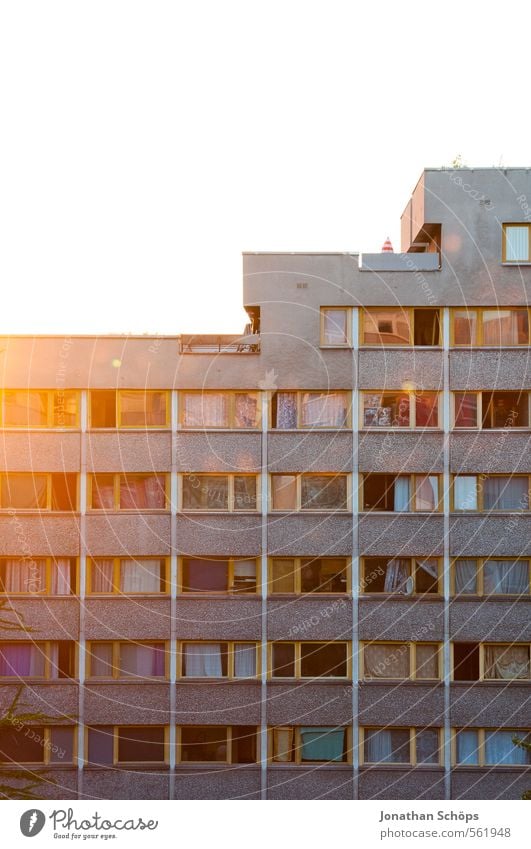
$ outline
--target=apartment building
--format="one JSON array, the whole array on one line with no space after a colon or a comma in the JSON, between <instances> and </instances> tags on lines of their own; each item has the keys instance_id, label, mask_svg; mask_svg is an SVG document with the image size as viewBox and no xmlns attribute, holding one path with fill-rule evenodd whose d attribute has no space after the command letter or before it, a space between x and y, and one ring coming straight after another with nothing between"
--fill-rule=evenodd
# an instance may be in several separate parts
<instances>
[{"instance_id":1,"label":"apartment building","mask_svg":"<svg viewBox=\"0 0 531 849\"><path fill-rule=\"evenodd\" d=\"M248 799L518 799L531 785L531 754L513 741L531 739L530 289L531 281L531 169L424 170L402 217L402 253L244 254L244 304L250 319L243 336L10 337L1 339L0 476L0 709L0 782L23 788L25 779L4 777L16 762L43 798Z\"/></svg>"}]
</instances>

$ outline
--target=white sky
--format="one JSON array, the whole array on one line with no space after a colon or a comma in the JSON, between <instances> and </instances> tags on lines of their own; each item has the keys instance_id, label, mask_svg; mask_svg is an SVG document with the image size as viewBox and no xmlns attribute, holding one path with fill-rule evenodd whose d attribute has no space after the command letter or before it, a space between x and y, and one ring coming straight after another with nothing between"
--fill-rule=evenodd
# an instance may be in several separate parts
<instances>
[{"instance_id":1,"label":"white sky","mask_svg":"<svg viewBox=\"0 0 531 849\"><path fill-rule=\"evenodd\" d=\"M245 319L241 307L241 254L242 250L377 251L388 234L399 250L399 217L423 167L448 165L459 152L467 165L531 165L528 106L530 3L515 1L506 16L500 3L365 2L274 0L166 2L159 0L35 0L0 1L0 279L3 290L0 333L241 332Z\"/></svg>"}]
</instances>

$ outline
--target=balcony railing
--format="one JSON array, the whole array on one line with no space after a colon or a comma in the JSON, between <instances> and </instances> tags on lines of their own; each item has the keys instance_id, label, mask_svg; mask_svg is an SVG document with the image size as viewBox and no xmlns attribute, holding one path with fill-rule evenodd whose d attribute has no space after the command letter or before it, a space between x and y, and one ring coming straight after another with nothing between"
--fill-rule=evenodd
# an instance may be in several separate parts
<instances>
[{"instance_id":1,"label":"balcony railing","mask_svg":"<svg viewBox=\"0 0 531 849\"><path fill-rule=\"evenodd\" d=\"M181 354L256 354L260 353L260 338L259 334L251 334L239 336L229 335L200 334L192 335L186 335L184 334L179 337L179 349Z\"/></svg>"}]
</instances>

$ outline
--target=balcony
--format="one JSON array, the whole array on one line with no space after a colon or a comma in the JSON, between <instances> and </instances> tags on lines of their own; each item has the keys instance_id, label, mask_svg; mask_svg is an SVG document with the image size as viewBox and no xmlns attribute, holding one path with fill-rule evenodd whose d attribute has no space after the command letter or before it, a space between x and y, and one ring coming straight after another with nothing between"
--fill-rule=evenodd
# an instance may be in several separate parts
<instances>
[{"instance_id":1,"label":"balcony","mask_svg":"<svg viewBox=\"0 0 531 849\"><path fill-rule=\"evenodd\" d=\"M251 333L242 335L232 335L198 334L194 335L182 334L179 338L179 354L260 354L260 337L258 333Z\"/></svg>"}]
</instances>

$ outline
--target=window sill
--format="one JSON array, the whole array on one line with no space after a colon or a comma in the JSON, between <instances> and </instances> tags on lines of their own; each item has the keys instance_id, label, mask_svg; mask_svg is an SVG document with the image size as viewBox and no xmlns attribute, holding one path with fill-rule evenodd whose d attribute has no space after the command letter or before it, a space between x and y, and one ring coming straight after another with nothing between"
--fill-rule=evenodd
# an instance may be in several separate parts
<instances>
[{"instance_id":1,"label":"window sill","mask_svg":"<svg viewBox=\"0 0 531 849\"><path fill-rule=\"evenodd\" d=\"M136 599L140 598L145 599L170 599L170 593L168 592L146 593L140 592L136 593L132 592L128 593L123 592L105 593L90 592L85 595L85 600L95 599L97 600L124 599L122 598L131 599Z\"/></svg>"},{"instance_id":2,"label":"window sill","mask_svg":"<svg viewBox=\"0 0 531 849\"><path fill-rule=\"evenodd\" d=\"M465 686L468 688L472 685L476 686L481 684L481 688L486 687L514 686L528 686L530 682L531 678L511 679L498 679L487 679L465 680L451 680L450 685L458 685Z\"/></svg>"},{"instance_id":3,"label":"window sill","mask_svg":"<svg viewBox=\"0 0 531 849\"><path fill-rule=\"evenodd\" d=\"M261 515L261 512L257 510L236 510L232 511L228 510L195 510L188 508L182 508L177 511L177 515L186 515L195 516L199 515L206 516L237 516L246 515L257 516Z\"/></svg>"},{"instance_id":4,"label":"window sill","mask_svg":"<svg viewBox=\"0 0 531 849\"><path fill-rule=\"evenodd\" d=\"M262 595L258 592L239 592L235 591L231 592L227 591L222 591L186 592L179 590L177 597L178 600L183 599L203 599L217 601L232 600L236 597L243 597L251 599L260 599Z\"/></svg>"},{"instance_id":5,"label":"window sill","mask_svg":"<svg viewBox=\"0 0 531 849\"><path fill-rule=\"evenodd\" d=\"M302 433L306 434L315 432L322 433L340 433L342 432L349 433L353 428L349 425L335 427L329 426L323 426L311 425L309 426L294 428L270 428L268 431L269 434L298 434Z\"/></svg>"},{"instance_id":6,"label":"window sill","mask_svg":"<svg viewBox=\"0 0 531 849\"><path fill-rule=\"evenodd\" d=\"M336 762L324 761L307 761L298 763L290 762L268 762L268 769L293 771L299 769L309 769L313 770L317 769L321 770L325 769L338 770L352 770L352 763L347 761Z\"/></svg>"},{"instance_id":7,"label":"window sill","mask_svg":"<svg viewBox=\"0 0 531 849\"><path fill-rule=\"evenodd\" d=\"M385 686L385 687L401 685L426 686L432 687L435 685L442 685L443 683L442 678L434 679L414 679L406 678L402 679L398 678L378 679L369 679L363 678L358 682L363 685L376 686ZM404 643L408 643L407 639Z\"/></svg>"},{"instance_id":8,"label":"window sill","mask_svg":"<svg viewBox=\"0 0 531 849\"><path fill-rule=\"evenodd\" d=\"M310 591L298 593L294 592L288 593L269 593L266 599L280 599L284 598L293 600L294 599L308 599L312 601L321 598L332 598L332 597L344 600L346 598L351 598L351 593L347 590L342 591L320 592Z\"/></svg>"},{"instance_id":9,"label":"window sill","mask_svg":"<svg viewBox=\"0 0 531 849\"><path fill-rule=\"evenodd\" d=\"M268 677L268 683L281 684L285 683L289 684L309 682L320 684L325 683L345 683L352 684L352 677L343 676L339 677L328 676L326 677L301 677L297 678L293 677Z\"/></svg>"},{"instance_id":10,"label":"window sill","mask_svg":"<svg viewBox=\"0 0 531 849\"><path fill-rule=\"evenodd\" d=\"M175 768L176 772L192 770L195 771L203 771L207 769L209 773L216 770L222 771L227 770L241 769L245 768L250 769L260 769L260 765L258 762L240 763L238 762L232 763L216 761L190 762L182 761L176 763Z\"/></svg>"},{"instance_id":11,"label":"window sill","mask_svg":"<svg viewBox=\"0 0 531 849\"><path fill-rule=\"evenodd\" d=\"M522 260L520 261L503 261L499 264L504 267L508 267L531 266L531 261L527 260L526 261Z\"/></svg>"},{"instance_id":12,"label":"window sill","mask_svg":"<svg viewBox=\"0 0 531 849\"><path fill-rule=\"evenodd\" d=\"M413 593L409 594L382 592L380 593L375 592L371 593L367 592L367 593L360 592L359 596L361 600L396 600L402 602L408 602L414 600L415 602L444 601L444 597L442 593Z\"/></svg>"},{"instance_id":13,"label":"window sill","mask_svg":"<svg viewBox=\"0 0 531 849\"><path fill-rule=\"evenodd\" d=\"M87 677L84 682L85 687L86 686L117 684L130 686L131 685L160 684L166 685L170 683L169 677L140 677L128 677L106 678L97 678Z\"/></svg>"},{"instance_id":14,"label":"window sill","mask_svg":"<svg viewBox=\"0 0 531 849\"><path fill-rule=\"evenodd\" d=\"M359 350L370 351L379 351L384 350L388 351L403 350L414 351L421 350L442 352L444 350L442 346L429 345L399 344L395 345L379 343L369 344L365 343L360 345Z\"/></svg>"},{"instance_id":15,"label":"window sill","mask_svg":"<svg viewBox=\"0 0 531 849\"><path fill-rule=\"evenodd\" d=\"M169 771L169 764L157 762L133 762L131 763L101 764L84 764L83 769L90 771L99 771L104 770L108 773L110 770L114 771L118 771L122 770L126 771L133 770L145 770L167 772Z\"/></svg>"},{"instance_id":16,"label":"window sill","mask_svg":"<svg viewBox=\"0 0 531 849\"><path fill-rule=\"evenodd\" d=\"M422 426L413 428L411 427L391 426L387 427L373 426L363 426L359 429L359 433L390 432L405 433L403 434L412 433L422 433L426 432L431 433L438 433L442 434L445 432L439 427L434 427Z\"/></svg>"},{"instance_id":17,"label":"window sill","mask_svg":"<svg viewBox=\"0 0 531 849\"><path fill-rule=\"evenodd\" d=\"M476 595L478 594L461 594L450 596L450 602L472 602L476 603L495 602L507 602L512 604L516 601L531 601L531 594L528 592L525 593Z\"/></svg>"},{"instance_id":18,"label":"window sill","mask_svg":"<svg viewBox=\"0 0 531 849\"><path fill-rule=\"evenodd\" d=\"M269 515L273 516L314 515L338 515L347 516L352 515L352 511L338 508L324 509L300 509L292 508L290 509L285 509L281 510L279 509L270 511Z\"/></svg>"},{"instance_id":19,"label":"window sill","mask_svg":"<svg viewBox=\"0 0 531 849\"><path fill-rule=\"evenodd\" d=\"M158 432L171 432L171 426L167 423L166 425L148 426L138 426L104 427L99 428L89 427L86 432L89 434L106 433L116 433L131 432L135 433Z\"/></svg>"},{"instance_id":20,"label":"window sill","mask_svg":"<svg viewBox=\"0 0 531 849\"><path fill-rule=\"evenodd\" d=\"M260 677L258 674L252 677L243 678L229 678L228 676L218 677L192 677L182 676L177 678L176 683L181 684L191 683L194 684L213 684L213 685L225 683L238 684L260 683ZM250 643L254 641L246 641Z\"/></svg>"},{"instance_id":21,"label":"window sill","mask_svg":"<svg viewBox=\"0 0 531 849\"><path fill-rule=\"evenodd\" d=\"M374 763L366 763L360 764L360 770L371 770L376 769L393 771L408 770L421 770L431 772L444 770L443 766L439 764L418 764L414 765L410 763L399 764L397 763L392 763L376 762Z\"/></svg>"},{"instance_id":22,"label":"window sill","mask_svg":"<svg viewBox=\"0 0 531 849\"><path fill-rule=\"evenodd\" d=\"M246 433L259 434L262 432L260 427L232 427L234 428L226 427L218 427L212 426L196 427L181 425L176 430L177 433L226 433L233 434Z\"/></svg>"}]
</instances>

